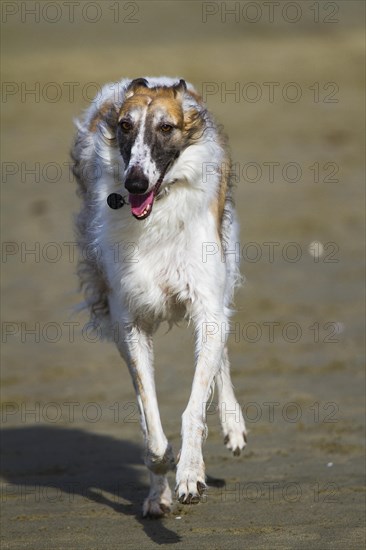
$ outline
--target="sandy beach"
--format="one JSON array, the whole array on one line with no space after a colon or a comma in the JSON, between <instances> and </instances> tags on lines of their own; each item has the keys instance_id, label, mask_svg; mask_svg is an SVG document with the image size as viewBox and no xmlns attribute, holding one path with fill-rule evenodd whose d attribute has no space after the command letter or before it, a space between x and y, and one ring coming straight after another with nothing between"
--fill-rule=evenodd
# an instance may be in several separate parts
<instances>
[{"instance_id":1,"label":"sandy beach","mask_svg":"<svg viewBox=\"0 0 366 550\"><path fill-rule=\"evenodd\" d=\"M356 1L318 2L206 2L154 1L106 2L41 2L2 2L2 245L1 538L2 549L148 549L152 548L357 550L365 546L364 313L364 3ZM215 394L208 411L208 438L203 449L210 488L201 504L185 507L175 500L172 512L162 520L142 519L141 508L148 486L137 408L129 375L114 346L95 337L86 325L88 316L72 312L79 300L73 218L79 207L75 183L69 171L69 152L74 132L73 123L104 83L147 75L174 75L193 83L229 136L236 181L235 197L241 226L241 269L245 282L237 293L229 347L235 391L249 428L248 445L242 457L232 457L223 444ZM177 454L180 447L180 418L188 399L194 372L192 328L183 326L168 333L163 325L155 337L155 367L163 427Z\"/></svg>"}]
</instances>

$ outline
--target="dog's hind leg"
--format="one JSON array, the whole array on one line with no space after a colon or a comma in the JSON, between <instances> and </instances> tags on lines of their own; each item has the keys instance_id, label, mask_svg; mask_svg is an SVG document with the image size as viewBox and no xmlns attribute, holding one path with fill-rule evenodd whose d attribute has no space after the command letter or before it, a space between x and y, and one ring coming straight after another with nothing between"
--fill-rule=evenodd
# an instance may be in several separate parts
<instances>
[{"instance_id":1,"label":"dog's hind leg","mask_svg":"<svg viewBox=\"0 0 366 550\"><path fill-rule=\"evenodd\" d=\"M175 468L175 462L172 449L163 431L158 408L153 369L153 360L152 337L149 332L136 325L124 326L119 337L115 339L120 352L128 366L136 393L139 407L142 430L144 435L146 452L145 457L145 463L150 471L151 485L151 490L144 503L142 515L156 517L161 516L170 509L171 501L171 492L165 475L167 471Z\"/></svg>"},{"instance_id":2,"label":"dog's hind leg","mask_svg":"<svg viewBox=\"0 0 366 550\"><path fill-rule=\"evenodd\" d=\"M247 433L243 416L240 406L235 397L230 376L230 367L227 349L225 346L222 356L222 360L219 372L216 377L216 381L218 392L218 404L221 424L224 436L224 442L227 448L232 451L235 456L240 455L241 450L245 447L247 439Z\"/></svg>"}]
</instances>

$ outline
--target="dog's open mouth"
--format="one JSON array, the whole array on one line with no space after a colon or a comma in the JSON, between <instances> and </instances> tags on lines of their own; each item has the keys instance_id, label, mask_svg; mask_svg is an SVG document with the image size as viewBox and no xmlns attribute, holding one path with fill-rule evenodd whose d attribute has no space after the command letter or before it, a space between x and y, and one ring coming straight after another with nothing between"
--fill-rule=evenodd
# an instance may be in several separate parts
<instances>
[{"instance_id":1,"label":"dog's open mouth","mask_svg":"<svg viewBox=\"0 0 366 550\"><path fill-rule=\"evenodd\" d=\"M140 220L146 219L151 213L154 201L159 192L160 188L166 172L167 168L166 167L155 186L149 193L145 194L129 194L129 201L131 208L132 215L137 219Z\"/></svg>"},{"instance_id":2,"label":"dog's open mouth","mask_svg":"<svg viewBox=\"0 0 366 550\"><path fill-rule=\"evenodd\" d=\"M153 189L149 193L143 194L129 194L129 201L131 208L131 212L134 217L139 220L144 220L151 214L155 198L159 195L160 188L162 184L163 180L168 169L174 161L180 155L177 152L173 159L169 161L165 167Z\"/></svg>"},{"instance_id":3,"label":"dog's open mouth","mask_svg":"<svg viewBox=\"0 0 366 550\"><path fill-rule=\"evenodd\" d=\"M151 213L155 197L155 188L147 194L129 194L129 201L131 208L132 215L138 220L142 220L148 217Z\"/></svg>"}]
</instances>

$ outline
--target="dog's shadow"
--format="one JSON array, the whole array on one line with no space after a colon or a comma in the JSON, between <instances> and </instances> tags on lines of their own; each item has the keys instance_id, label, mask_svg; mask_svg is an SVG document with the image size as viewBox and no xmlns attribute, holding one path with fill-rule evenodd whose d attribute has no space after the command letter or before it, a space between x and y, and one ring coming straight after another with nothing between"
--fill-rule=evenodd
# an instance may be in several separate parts
<instances>
[{"instance_id":1,"label":"dog's shadow","mask_svg":"<svg viewBox=\"0 0 366 550\"><path fill-rule=\"evenodd\" d=\"M135 517L143 526L145 532L152 541L159 544L175 544L182 538L166 527L161 520L142 519L141 506L149 488L141 479L136 466L142 464L142 448L134 444L108 436L91 433L78 429L38 426L18 428L9 428L1 430L2 455L1 459L2 475L7 482L18 487L24 492L29 487L29 492L36 490L39 494L39 498L65 498L69 503L78 495L102 505L107 505L117 512Z\"/></svg>"}]
</instances>

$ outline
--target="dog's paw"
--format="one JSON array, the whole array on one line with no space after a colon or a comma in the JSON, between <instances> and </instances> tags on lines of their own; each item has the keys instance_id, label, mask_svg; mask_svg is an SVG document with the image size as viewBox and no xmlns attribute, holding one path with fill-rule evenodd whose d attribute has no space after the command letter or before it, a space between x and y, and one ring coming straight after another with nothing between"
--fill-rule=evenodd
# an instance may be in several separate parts
<instances>
[{"instance_id":1,"label":"dog's paw","mask_svg":"<svg viewBox=\"0 0 366 550\"><path fill-rule=\"evenodd\" d=\"M231 431L225 435L224 439L224 443L227 448L232 451L234 456L240 456L241 452L245 447L247 443L247 436L245 431Z\"/></svg>"},{"instance_id":2,"label":"dog's paw","mask_svg":"<svg viewBox=\"0 0 366 550\"><path fill-rule=\"evenodd\" d=\"M224 418L221 418L221 422L224 436L224 443L227 448L232 451L234 456L239 456L241 452L245 447L247 443L247 433L243 416L239 408L239 414L226 414Z\"/></svg>"},{"instance_id":3,"label":"dog's paw","mask_svg":"<svg viewBox=\"0 0 366 550\"><path fill-rule=\"evenodd\" d=\"M160 518L164 516L171 511L171 503L170 499L160 498L153 498L149 496L145 500L143 506L142 514L144 518Z\"/></svg>"},{"instance_id":4,"label":"dog's paw","mask_svg":"<svg viewBox=\"0 0 366 550\"><path fill-rule=\"evenodd\" d=\"M175 490L178 501L183 504L197 504L201 499L207 487L205 482L204 465L200 469L200 473L197 473L192 469L181 470L177 472L176 486Z\"/></svg>"},{"instance_id":5,"label":"dog's paw","mask_svg":"<svg viewBox=\"0 0 366 550\"><path fill-rule=\"evenodd\" d=\"M161 517L170 512L172 504L172 495L167 478L161 475L156 475L150 472L151 488L148 497L145 499L142 512L144 517L157 518Z\"/></svg>"}]
</instances>

